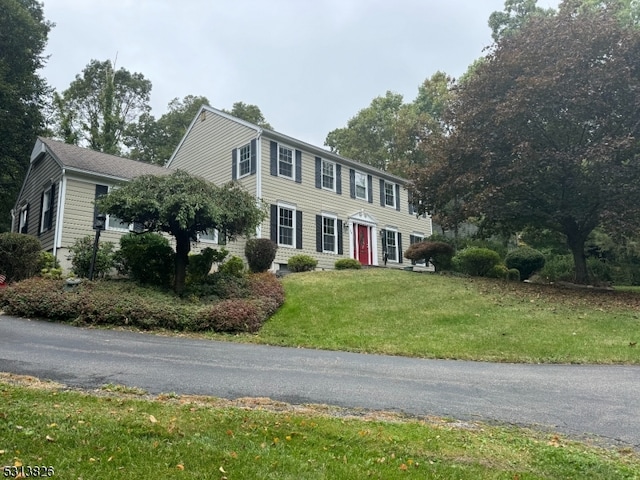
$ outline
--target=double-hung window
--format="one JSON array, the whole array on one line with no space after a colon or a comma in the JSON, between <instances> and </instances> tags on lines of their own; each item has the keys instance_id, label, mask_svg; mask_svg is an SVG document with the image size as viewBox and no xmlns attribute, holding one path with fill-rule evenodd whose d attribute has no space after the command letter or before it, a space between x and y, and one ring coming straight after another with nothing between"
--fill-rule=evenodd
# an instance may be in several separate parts
<instances>
[{"instance_id":1,"label":"double-hung window","mask_svg":"<svg viewBox=\"0 0 640 480\"><path fill-rule=\"evenodd\" d=\"M51 229L52 227L53 203L54 189L53 185L43 192L41 200L42 208L40 223L40 232L44 232Z\"/></svg>"},{"instance_id":2,"label":"double-hung window","mask_svg":"<svg viewBox=\"0 0 640 480\"><path fill-rule=\"evenodd\" d=\"M410 237L410 243L411 245L424 241L424 236L420 234L411 234ZM412 261L412 264L417 265L425 266L425 259L418 261Z\"/></svg>"},{"instance_id":3,"label":"double-hung window","mask_svg":"<svg viewBox=\"0 0 640 480\"><path fill-rule=\"evenodd\" d=\"M387 257L388 261L399 262L398 249L398 231L388 229L384 231Z\"/></svg>"},{"instance_id":4,"label":"double-hung window","mask_svg":"<svg viewBox=\"0 0 640 480\"><path fill-rule=\"evenodd\" d=\"M219 234L217 229L210 229L206 232L202 232L198 234L198 241L200 241L206 243L213 243L217 244L219 240Z\"/></svg>"},{"instance_id":5,"label":"double-hung window","mask_svg":"<svg viewBox=\"0 0 640 480\"><path fill-rule=\"evenodd\" d=\"M250 174L251 170L251 145L250 143L243 146L238 149L238 178L245 176Z\"/></svg>"},{"instance_id":6,"label":"double-hung window","mask_svg":"<svg viewBox=\"0 0 640 480\"><path fill-rule=\"evenodd\" d=\"M26 205L21 208L19 218L19 233L23 233L24 234L28 233L28 205Z\"/></svg>"},{"instance_id":7,"label":"double-hung window","mask_svg":"<svg viewBox=\"0 0 640 480\"><path fill-rule=\"evenodd\" d=\"M384 191L385 205L395 208L397 204L395 183L384 182Z\"/></svg>"},{"instance_id":8,"label":"double-hung window","mask_svg":"<svg viewBox=\"0 0 640 480\"><path fill-rule=\"evenodd\" d=\"M322 188L333 191L335 191L335 163L322 159L321 174L322 178L321 180Z\"/></svg>"},{"instance_id":9,"label":"double-hung window","mask_svg":"<svg viewBox=\"0 0 640 480\"><path fill-rule=\"evenodd\" d=\"M337 253L337 219L334 217L322 216L322 248L323 252L328 253Z\"/></svg>"},{"instance_id":10,"label":"double-hung window","mask_svg":"<svg viewBox=\"0 0 640 480\"><path fill-rule=\"evenodd\" d=\"M295 247L296 243L295 242L295 209L279 205L278 208L278 244L284 246Z\"/></svg>"},{"instance_id":11,"label":"double-hung window","mask_svg":"<svg viewBox=\"0 0 640 480\"><path fill-rule=\"evenodd\" d=\"M290 148L282 145L278 145L278 175L281 176L292 179L294 178L294 151Z\"/></svg>"},{"instance_id":12,"label":"double-hung window","mask_svg":"<svg viewBox=\"0 0 640 480\"><path fill-rule=\"evenodd\" d=\"M367 175L363 173L355 171L355 194L356 198L368 200L368 194Z\"/></svg>"}]
</instances>

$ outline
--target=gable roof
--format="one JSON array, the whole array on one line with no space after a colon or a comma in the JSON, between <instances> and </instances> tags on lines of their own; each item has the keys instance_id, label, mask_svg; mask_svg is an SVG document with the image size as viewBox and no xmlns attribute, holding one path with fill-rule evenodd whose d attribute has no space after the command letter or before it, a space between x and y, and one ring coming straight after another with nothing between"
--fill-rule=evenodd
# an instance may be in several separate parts
<instances>
[{"instance_id":1,"label":"gable roof","mask_svg":"<svg viewBox=\"0 0 640 480\"><path fill-rule=\"evenodd\" d=\"M290 146L298 148L316 156L342 164L364 172L371 173L379 177L388 179L404 185L409 181L407 179L390 173L367 164L341 156L335 153L270 129L266 129L236 117L228 113L206 105L203 105L195 116L180 142L167 162L165 166L169 167L188 136L194 125L204 112L209 112L225 118L249 128L255 130L258 137L262 135L273 140L285 143Z\"/></svg>"},{"instance_id":2,"label":"gable roof","mask_svg":"<svg viewBox=\"0 0 640 480\"><path fill-rule=\"evenodd\" d=\"M66 170L102 176L117 180L129 180L142 175L164 175L174 173L171 169L147 163L133 160L80 147L44 137L39 136L31 156L31 163L35 162L43 153L49 153L60 166Z\"/></svg>"}]
</instances>

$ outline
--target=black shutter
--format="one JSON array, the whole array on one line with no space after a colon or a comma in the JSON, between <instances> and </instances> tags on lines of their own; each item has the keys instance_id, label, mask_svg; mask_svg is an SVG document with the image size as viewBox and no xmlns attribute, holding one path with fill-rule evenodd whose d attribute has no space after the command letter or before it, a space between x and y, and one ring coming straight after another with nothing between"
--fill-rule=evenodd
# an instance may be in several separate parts
<instances>
[{"instance_id":1,"label":"black shutter","mask_svg":"<svg viewBox=\"0 0 640 480\"><path fill-rule=\"evenodd\" d=\"M257 143L256 139L252 139L250 143L251 154L250 157L250 174L256 174L256 168L257 160L256 162L257 154Z\"/></svg>"},{"instance_id":2,"label":"black shutter","mask_svg":"<svg viewBox=\"0 0 640 480\"><path fill-rule=\"evenodd\" d=\"M278 243L278 206L275 204L271 204L270 209L270 237L273 242Z\"/></svg>"},{"instance_id":3,"label":"black shutter","mask_svg":"<svg viewBox=\"0 0 640 480\"><path fill-rule=\"evenodd\" d=\"M336 187L336 193L340 195L342 194L342 190L341 171L341 165L337 164L335 166L335 173L336 179L335 177Z\"/></svg>"},{"instance_id":4,"label":"black shutter","mask_svg":"<svg viewBox=\"0 0 640 480\"><path fill-rule=\"evenodd\" d=\"M382 247L383 259L385 266L387 262L387 245L386 230L382 228L381 233L381 239Z\"/></svg>"},{"instance_id":5,"label":"black shutter","mask_svg":"<svg viewBox=\"0 0 640 480\"><path fill-rule=\"evenodd\" d=\"M380 179L380 204L383 208L386 204L385 199L385 181L382 179Z\"/></svg>"},{"instance_id":6,"label":"black shutter","mask_svg":"<svg viewBox=\"0 0 640 480\"><path fill-rule=\"evenodd\" d=\"M233 149L232 152L232 180L236 180L237 178L237 173L238 153L238 149Z\"/></svg>"},{"instance_id":7,"label":"black shutter","mask_svg":"<svg viewBox=\"0 0 640 480\"><path fill-rule=\"evenodd\" d=\"M55 183L54 182L51 186L50 192L49 205L49 209L47 223L46 227L48 230L52 228L53 224L53 214L54 210L53 209L55 204L54 201L55 193L56 189L55 187Z\"/></svg>"},{"instance_id":8,"label":"black shutter","mask_svg":"<svg viewBox=\"0 0 640 480\"><path fill-rule=\"evenodd\" d=\"M401 210L400 201L400 187L397 183L395 186L396 200L396 210L399 211Z\"/></svg>"},{"instance_id":9,"label":"black shutter","mask_svg":"<svg viewBox=\"0 0 640 480\"><path fill-rule=\"evenodd\" d=\"M302 152L298 150L295 150L295 182L298 183L302 183Z\"/></svg>"},{"instance_id":10,"label":"black shutter","mask_svg":"<svg viewBox=\"0 0 640 480\"><path fill-rule=\"evenodd\" d=\"M373 180L371 175L368 175L367 177L368 191L368 201L369 203L373 203L373 193L372 188L373 184Z\"/></svg>"},{"instance_id":11,"label":"black shutter","mask_svg":"<svg viewBox=\"0 0 640 480\"><path fill-rule=\"evenodd\" d=\"M322 159L319 157L315 157L315 187L317 188L321 188L322 186L321 180L322 168Z\"/></svg>"},{"instance_id":12,"label":"black shutter","mask_svg":"<svg viewBox=\"0 0 640 480\"><path fill-rule=\"evenodd\" d=\"M338 240L338 254L341 255L343 254L343 224L342 220L337 220Z\"/></svg>"},{"instance_id":13,"label":"black shutter","mask_svg":"<svg viewBox=\"0 0 640 480\"><path fill-rule=\"evenodd\" d=\"M398 248L398 261L399 263L403 263L402 241L402 235L399 231L397 234Z\"/></svg>"},{"instance_id":14,"label":"black shutter","mask_svg":"<svg viewBox=\"0 0 640 480\"><path fill-rule=\"evenodd\" d=\"M350 178L350 195L351 199L356 197L355 192L355 171L352 169L349 170Z\"/></svg>"},{"instance_id":15,"label":"black shutter","mask_svg":"<svg viewBox=\"0 0 640 480\"><path fill-rule=\"evenodd\" d=\"M322 252L323 250L323 220L322 216L318 215L316 215L316 251L318 252Z\"/></svg>"},{"instance_id":16,"label":"black shutter","mask_svg":"<svg viewBox=\"0 0 640 480\"><path fill-rule=\"evenodd\" d=\"M272 141L270 143L270 173L273 177L278 175L278 146L276 142Z\"/></svg>"},{"instance_id":17,"label":"black shutter","mask_svg":"<svg viewBox=\"0 0 640 480\"><path fill-rule=\"evenodd\" d=\"M410 237L410 245L414 245L413 244L418 242L418 237L415 236L411 234ZM411 260L411 264L414 265L416 265L417 262L415 260Z\"/></svg>"},{"instance_id":18,"label":"black shutter","mask_svg":"<svg viewBox=\"0 0 640 480\"><path fill-rule=\"evenodd\" d=\"M296 212L296 248L298 249L302 249L303 247L302 236L303 232L302 223L302 212L298 210Z\"/></svg>"},{"instance_id":19,"label":"black shutter","mask_svg":"<svg viewBox=\"0 0 640 480\"><path fill-rule=\"evenodd\" d=\"M408 210L410 215L413 215L415 212L415 210L413 202L413 195L411 191L409 191L408 194Z\"/></svg>"},{"instance_id":20,"label":"black shutter","mask_svg":"<svg viewBox=\"0 0 640 480\"><path fill-rule=\"evenodd\" d=\"M97 200L103 196L107 195L108 193L108 186L103 185L99 185L97 184L95 188L95 200ZM96 224L98 214L101 213L98 208L94 202L94 213L93 222L92 226Z\"/></svg>"}]
</instances>

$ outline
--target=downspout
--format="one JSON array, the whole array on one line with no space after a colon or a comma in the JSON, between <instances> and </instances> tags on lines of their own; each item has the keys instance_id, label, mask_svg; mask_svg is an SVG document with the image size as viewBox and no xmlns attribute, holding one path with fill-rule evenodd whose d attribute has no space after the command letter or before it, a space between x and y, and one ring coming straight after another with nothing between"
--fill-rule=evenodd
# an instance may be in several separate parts
<instances>
[{"instance_id":1,"label":"downspout","mask_svg":"<svg viewBox=\"0 0 640 480\"><path fill-rule=\"evenodd\" d=\"M10 212L11 216L11 232L14 232L15 220L15 212L13 208L12 208ZM18 233L20 233L19 231Z\"/></svg>"},{"instance_id":2,"label":"downspout","mask_svg":"<svg viewBox=\"0 0 640 480\"><path fill-rule=\"evenodd\" d=\"M256 142L256 150L257 148L256 157L256 193L257 205L260 209L262 206L262 131L260 130L257 137ZM261 238L262 232L262 226L261 224L256 227L256 238Z\"/></svg>"},{"instance_id":3,"label":"downspout","mask_svg":"<svg viewBox=\"0 0 640 480\"><path fill-rule=\"evenodd\" d=\"M57 253L58 249L61 248L62 233L64 220L64 209L63 207L66 196L66 186L67 184L66 171L63 167L60 183L57 206L56 217L56 228L54 236L53 249L53 254L57 261Z\"/></svg>"}]
</instances>

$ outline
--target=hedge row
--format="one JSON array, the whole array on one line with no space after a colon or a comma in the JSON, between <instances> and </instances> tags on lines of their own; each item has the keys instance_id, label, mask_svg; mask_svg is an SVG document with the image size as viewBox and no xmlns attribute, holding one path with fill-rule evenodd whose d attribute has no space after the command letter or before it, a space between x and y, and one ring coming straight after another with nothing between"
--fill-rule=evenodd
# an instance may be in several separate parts
<instances>
[{"instance_id":1,"label":"hedge row","mask_svg":"<svg viewBox=\"0 0 640 480\"><path fill-rule=\"evenodd\" d=\"M262 325L284 302L284 291L278 280L271 274L250 275L247 280L247 290L250 296L245 298L228 298L212 304L192 303L180 300L171 294L149 288L138 287L129 282L115 281L84 282L73 291L64 291L64 281L36 277L13 284L0 291L0 308L8 314L25 317L33 317L89 325L130 326L147 330L162 329L181 331L199 331L210 330L223 333L256 332Z\"/></svg>"}]
</instances>

